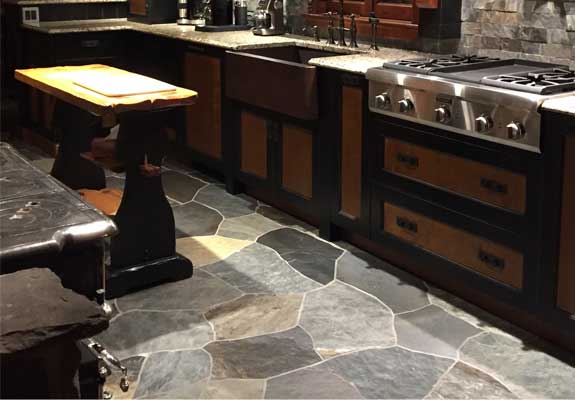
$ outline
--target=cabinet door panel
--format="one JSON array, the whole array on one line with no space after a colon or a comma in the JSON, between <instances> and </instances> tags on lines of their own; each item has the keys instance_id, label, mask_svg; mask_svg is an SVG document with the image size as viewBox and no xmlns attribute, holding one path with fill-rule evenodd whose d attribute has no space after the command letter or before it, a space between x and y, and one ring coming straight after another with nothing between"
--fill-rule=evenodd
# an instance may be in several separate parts
<instances>
[{"instance_id":1,"label":"cabinet door panel","mask_svg":"<svg viewBox=\"0 0 575 400\"><path fill-rule=\"evenodd\" d=\"M563 185L560 237L557 300L557 306L575 316L575 134L566 137L565 143Z\"/></svg>"},{"instance_id":2,"label":"cabinet door panel","mask_svg":"<svg viewBox=\"0 0 575 400\"><path fill-rule=\"evenodd\" d=\"M221 71L219 58L187 52L184 63L185 67L184 79L185 87L197 91L199 95L197 103L186 108L187 144L194 150L217 159L221 159Z\"/></svg>"},{"instance_id":3,"label":"cabinet door panel","mask_svg":"<svg viewBox=\"0 0 575 400\"><path fill-rule=\"evenodd\" d=\"M282 188L301 196L307 199L311 199L313 194L313 136L311 131L302 128L284 124L282 134Z\"/></svg>"},{"instance_id":4,"label":"cabinet door panel","mask_svg":"<svg viewBox=\"0 0 575 400\"><path fill-rule=\"evenodd\" d=\"M240 167L241 171L258 177L264 179L268 178L268 153L267 155L268 142L267 121L264 119L252 113L246 111L242 111L241 118L241 163Z\"/></svg>"},{"instance_id":5,"label":"cabinet door panel","mask_svg":"<svg viewBox=\"0 0 575 400\"><path fill-rule=\"evenodd\" d=\"M340 183L341 187L340 212L353 219L357 219L361 217L362 189L362 141L363 119L363 94L362 89L357 87L342 86L342 112L341 155L341 179Z\"/></svg>"}]
</instances>

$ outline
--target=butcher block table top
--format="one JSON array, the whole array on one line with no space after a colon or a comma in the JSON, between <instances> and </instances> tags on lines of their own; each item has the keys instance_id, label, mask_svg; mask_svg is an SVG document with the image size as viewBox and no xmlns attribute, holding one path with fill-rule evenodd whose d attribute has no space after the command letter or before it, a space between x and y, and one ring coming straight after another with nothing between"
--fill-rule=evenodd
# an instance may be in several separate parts
<instances>
[{"instance_id":1,"label":"butcher block table top","mask_svg":"<svg viewBox=\"0 0 575 400\"><path fill-rule=\"evenodd\" d=\"M64 66L43 68L21 69L15 71L15 78L20 81L78 107L95 114L105 117L112 117L117 114L128 111L147 111L189 105L195 103L198 93L192 90L174 86L148 77L105 65L94 64L81 66Z\"/></svg>"}]
</instances>

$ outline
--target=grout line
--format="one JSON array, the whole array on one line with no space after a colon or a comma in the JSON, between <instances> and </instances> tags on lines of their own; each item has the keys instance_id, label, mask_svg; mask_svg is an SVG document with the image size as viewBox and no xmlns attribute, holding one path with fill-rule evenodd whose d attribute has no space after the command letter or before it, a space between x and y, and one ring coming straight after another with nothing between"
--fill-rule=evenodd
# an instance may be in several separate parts
<instances>
[{"instance_id":1,"label":"grout line","mask_svg":"<svg viewBox=\"0 0 575 400\"><path fill-rule=\"evenodd\" d=\"M428 392L423 398L423 399L427 399L430 394L439 386L443 378L449 374L449 373L454 367L458 362L456 359L446 370L443 374L440 375L436 382Z\"/></svg>"},{"instance_id":2,"label":"grout line","mask_svg":"<svg viewBox=\"0 0 575 400\"><path fill-rule=\"evenodd\" d=\"M430 303L423 306L410 310L404 311L397 313L395 313L396 316L400 316L420 311L426 308L433 306L433 305L435 305Z\"/></svg>"},{"instance_id":3,"label":"grout line","mask_svg":"<svg viewBox=\"0 0 575 400\"><path fill-rule=\"evenodd\" d=\"M495 374L487 371L482 368L475 365L469 363L465 361L459 360L458 362L472 368L477 370L485 374L494 380L501 385L512 394L517 395L518 398L520 398L524 395L518 395L515 391L510 388L508 384L505 383Z\"/></svg>"},{"instance_id":4,"label":"grout line","mask_svg":"<svg viewBox=\"0 0 575 400\"><path fill-rule=\"evenodd\" d=\"M442 355L434 353L427 352L419 350L412 349L400 344L395 345L399 348L415 353L422 354L438 358L446 359L451 360L458 361L457 358L456 358L449 356Z\"/></svg>"},{"instance_id":5,"label":"grout line","mask_svg":"<svg viewBox=\"0 0 575 400\"><path fill-rule=\"evenodd\" d=\"M394 313L392 309L386 304L381 300L374 295L367 292L351 284L341 280L337 279L335 281L342 284L350 287L362 293L367 296L371 297L372 298L382 305L393 315L394 315Z\"/></svg>"}]
</instances>

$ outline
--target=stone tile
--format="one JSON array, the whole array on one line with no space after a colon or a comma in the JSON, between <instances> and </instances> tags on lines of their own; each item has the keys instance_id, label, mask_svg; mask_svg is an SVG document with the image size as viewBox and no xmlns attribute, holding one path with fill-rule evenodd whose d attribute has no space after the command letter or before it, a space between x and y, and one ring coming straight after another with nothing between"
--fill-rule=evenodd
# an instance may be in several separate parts
<instances>
[{"instance_id":1,"label":"stone tile","mask_svg":"<svg viewBox=\"0 0 575 400\"><path fill-rule=\"evenodd\" d=\"M50 174L54 160L53 158L41 158L31 161L31 163L42 171L47 174Z\"/></svg>"},{"instance_id":2,"label":"stone tile","mask_svg":"<svg viewBox=\"0 0 575 400\"><path fill-rule=\"evenodd\" d=\"M305 231L315 232L317 229L309 224L294 217L282 211L264 204L257 207L257 213L266 217L280 224L285 226L289 226L298 227Z\"/></svg>"},{"instance_id":3,"label":"stone tile","mask_svg":"<svg viewBox=\"0 0 575 400\"><path fill-rule=\"evenodd\" d=\"M259 399L263 398L264 392L265 380L253 379L229 379L217 380L211 379L201 396L202 399Z\"/></svg>"},{"instance_id":4,"label":"stone tile","mask_svg":"<svg viewBox=\"0 0 575 400\"><path fill-rule=\"evenodd\" d=\"M356 388L328 369L319 365L319 366L303 369L274 378L267 381L265 399L361 399L362 397Z\"/></svg>"},{"instance_id":5,"label":"stone tile","mask_svg":"<svg viewBox=\"0 0 575 400\"><path fill-rule=\"evenodd\" d=\"M232 238L256 241L255 240L260 236L273 230L281 228L281 225L259 214L251 214L249 215L227 219L222 223L218 231L218 235Z\"/></svg>"},{"instance_id":6,"label":"stone tile","mask_svg":"<svg viewBox=\"0 0 575 400\"><path fill-rule=\"evenodd\" d=\"M509 323L462 299L452 294L432 286L430 286L428 295L432 304L437 305L451 314L477 327L487 331L511 337L519 337L527 339L531 339L535 337L518 327Z\"/></svg>"},{"instance_id":7,"label":"stone tile","mask_svg":"<svg viewBox=\"0 0 575 400\"><path fill-rule=\"evenodd\" d=\"M202 189L197 195L195 200L198 202L216 209L227 218L231 218L254 213L257 206L257 201L246 196L242 197L232 195L226 192L224 188L218 185L211 185Z\"/></svg>"},{"instance_id":8,"label":"stone tile","mask_svg":"<svg viewBox=\"0 0 575 400\"><path fill-rule=\"evenodd\" d=\"M196 270L191 278L175 282L167 283L147 289L132 293L117 299L119 308L123 311L135 309L154 310L182 310L180 309L193 310L202 313L208 310L215 305L240 297L243 293L219 279L201 270Z\"/></svg>"},{"instance_id":9,"label":"stone tile","mask_svg":"<svg viewBox=\"0 0 575 400\"><path fill-rule=\"evenodd\" d=\"M295 294L285 295L246 295L238 299L225 303L210 310L205 315L215 329L217 339L235 339L272 333L290 329L298 323L299 311L303 296Z\"/></svg>"},{"instance_id":10,"label":"stone tile","mask_svg":"<svg viewBox=\"0 0 575 400\"><path fill-rule=\"evenodd\" d=\"M468 341L461 350L461 360L492 374L502 380L507 386L511 390L521 398L575 398L575 369L573 365L569 365L550 355L531 347L516 339L492 333L486 333Z\"/></svg>"},{"instance_id":11,"label":"stone tile","mask_svg":"<svg viewBox=\"0 0 575 400\"><path fill-rule=\"evenodd\" d=\"M228 257L232 254L242 249L252 243L248 241L228 238L218 236L198 236L194 237L178 238L176 241L176 251L180 254L191 260L195 268L199 268L222 260Z\"/></svg>"},{"instance_id":12,"label":"stone tile","mask_svg":"<svg viewBox=\"0 0 575 400\"><path fill-rule=\"evenodd\" d=\"M200 394L205 390L210 373L210 356L203 350L163 352L150 355L144 366L135 395L136 398L179 398L184 399L199 398Z\"/></svg>"},{"instance_id":13,"label":"stone tile","mask_svg":"<svg viewBox=\"0 0 575 400\"><path fill-rule=\"evenodd\" d=\"M312 236L294 229L288 228L282 228L268 233L259 238L258 242L274 249L293 267L304 275L322 284L327 284L335 278L335 260L342 254L342 250L335 247Z\"/></svg>"},{"instance_id":14,"label":"stone tile","mask_svg":"<svg viewBox=\"0 0 575 400\"><path fill-rule=\"evenodd\" d=\"M191 311L156 312L152 311L133 311L122 314L112 321L109 328L97 337L107 348L110 352L121 359L136 355L161 351L201 347L213 339L213 332L211 327L201 314Z\"/></svg>"},{"instance_id":15,"label":"stone tile","mask_svg":"<svg viewBox=\"0 0 575 400\"><path fill-rule=\"evenodd\" d=\"M478 399L513 399L517 398L514 394L498 381L492 377L464 363L458 362L447 374L442 377L436 386L425 399L467 399L471 400Z\"/></svg>"},{"instance_id":16,"label":"stone tile","mask_svg":"<svg viewBox=\"0 0 575 400\"><path fill-rule=\"evenodd\" d=\"M417 353L397 347L385 349L371 349L330 359L321 365L328 367L335 373L354 385L365 399L390 399L423 398L431 389L445 371L453 364L452 360L432 356L427 354Z\"/></svg>"},{"instance_id":17,"label":"stone tile","mask_svg":"<svg viewBox=\"0 0 575 400\"><path fill-rule=\"evenodd\" d=\"M413 350L421 351L447 357L457 357L458 348L463 344L466 339L481 332L481 330L460 319L455 317L436 306L431 305L422 309L396 316L395 322L398 344Z\"/></svg>"},{"instance_id":18,"label":"stone tile","mask_svg":"<svg viewBox=\"0 0 575 400\"><path fill-rule=\"evenodd\" d=\"M314 364L322 360L314 351L311 339L301 328L297 327L285 332L231 341L219 341L208 344L205 348L211 355L213 362L212 377L217 379L232 378L239 378L262 379Z\"/></svg>"},{"instance_id":19,"label":"stone tile","mask_svg":"<svg viewBox=\"0 0 575 400\"><path fill-rule=\"evenodd\" d=\"M396 313L414 310L430 304L423 281L365 252L356 249L343 255L337 262L337 279L354 286L376 297L388 306Z\"/></svg>"},{"instance_id":20,"label":"stone tile","mask_svg":"<svg viewBox=\"0 0 575 400\"><path fill-rule=\"evenodd\" d=\"M123 365L128 369L128 379L130 386L127 392L122 391L119 386L122 375L121 371L116 368L111 369L112 374L106 378L106 381L104 385L104 390L105 390L112 394L114 399L132 399L133 397L139 382L139 376L145 357L141 356L135 356L122 360Z\"/></svg>"},{"instance_id":21,"label":"stone tile","mask_svg":"<svg viewBox=\"0 0 575 400\"><path fill-rule=\"evenodd\" d=\"M391 346L395 344L395 336L393 328L393 316L391 312L375 299L347 285L337 282L322 289L306 294L300 324L314 339L314 343L318 351L330 351L334 353L342 353L374 346Z\"/></svg>"},{"instance_id":22,"label":"stone tile","mask_svg":"<svg viewBox=\"0 0 575 400\"><path fill-rule=\"evenodd\" d=\"M114 176L106 176L106 187L108 188L112 188L122 190L124 190L125 183L125 179Z\"/></svg>"},{"instance_id":23,"label":"stone tile","mask_svg":"<svg viewBox=\"0 0 575 400\"><path fill-rule=\"evenodd\" d=\"M199 236L214 235L217 231L220 224L223 218L219 213L205 206L195 202L190 202L183 205L173 207L173 211L177 230L182 234L189 236Z\"/></svg>"},{"instance_id":24,"label":"stone tile","mask_svg":"<svg viewBox=\"0 0 575 400\"><path fill-rule=\"evenodd\" d=\"M255 242L224 260L206 267L206 270L246 293L301 293L321 287L319 284L303 276L297 272L271 249Z\"/></svg>"},{"instance_id":25,"label":"stone tile","mask_svg":"<svg viewBox=\"0 0 575 400\"><path fill-rule=\"evenodd\" d=\"M191 201L199 190L206 185L206 183L176 171L164 171L162 174L162 181L165 194L169 197L179 202L184 203Z\"/></svg>"}]
</instances>

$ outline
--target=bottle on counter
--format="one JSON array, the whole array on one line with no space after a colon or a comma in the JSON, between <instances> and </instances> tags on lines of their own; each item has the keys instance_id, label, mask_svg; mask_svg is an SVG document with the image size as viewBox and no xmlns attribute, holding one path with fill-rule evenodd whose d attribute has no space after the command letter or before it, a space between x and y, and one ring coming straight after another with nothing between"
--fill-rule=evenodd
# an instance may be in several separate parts
<instances>
[{"instance_id":1,"label":"bottle on counter","mask_svg":"<svg viewBox=\"0 0 575 400\"><path fill-rule=\"evenodd\" d=\"M234 21L235 25L239 25L243 26L248 25L248 20L247 15L248 17L247 6L247 1L245 0L236 0L235 4L234 5Z\"/></svg>"}]
</instances>

